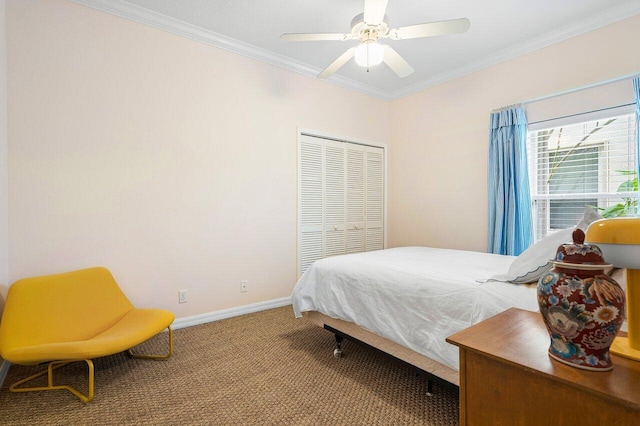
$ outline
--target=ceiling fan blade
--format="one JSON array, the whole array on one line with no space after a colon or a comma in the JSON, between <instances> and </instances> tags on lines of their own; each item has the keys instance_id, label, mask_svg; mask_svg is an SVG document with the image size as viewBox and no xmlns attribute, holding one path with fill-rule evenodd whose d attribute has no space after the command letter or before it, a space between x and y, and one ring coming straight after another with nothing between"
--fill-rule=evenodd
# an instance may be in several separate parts
<instances>
[{"instance_id":1,"label":"ceiling fan blade","mask_svg":"<svg viewBox=\"0 0 640 426\"><path fill-rule=\"evenodd\" d=\"M393 40L399 40L433 36L452 34L462 33L468 30L470 26L470 22L466 17L458 19L434 22L420 24L402 27L390 30L389 35Z\"/></svg>"},{"instance_id":2,"label":"ceiling fan blade","mask_svg":"<svg viewBox=\"0 0 640 426\"><path fill-rule=\"evenodd\" d=\"M351 34L329 33L287 33L281 35L279 39L286 41L343 41L352 38Z\"/></svg>"},{"instance_id":3,"label":"ceiling fan blade","mask_svg":"<svg viewBox=\"0 0 640 426\"><path fill-rule=\"evenodd\" d=\"M398 76L402 78L407 76L413 73L414 69L392 48L388 45L384 45L384 55L383 60Z\"/></svg>"},{"instance_id":4,"label":"ceiling fan blade","mask_svg":"<svg viewBox=\"0 0 640 426\"><path fill-rule=\"evenodd\" d=\"M365 0L364 11L364 22L367 24L377 26L383 21L384 17L387 7L388 0Z\"/></svg>"},{"instance_id":5,"label":"ceiling fan blade","mask_svg":"<svg viewBox=\"0 0 640 426\"><path fill-rule=\"evenodd\" d=\"M346 51L331 64L322 71L317 77L321 79L326 79L334 73L353 57L354 55L355 48L351 48Z\"/></svg>"}]
</instances>

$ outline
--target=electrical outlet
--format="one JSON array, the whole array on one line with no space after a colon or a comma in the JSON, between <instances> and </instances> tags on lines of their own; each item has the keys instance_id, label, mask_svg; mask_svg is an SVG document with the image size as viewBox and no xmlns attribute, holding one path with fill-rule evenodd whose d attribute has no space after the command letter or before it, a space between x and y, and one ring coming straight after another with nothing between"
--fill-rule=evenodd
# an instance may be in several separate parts
<instances>
[{"instance_id":1,"label":"electrical outlet","mask_svg":"<svg viewBox=\"0 0 640 426\"><path fill-rule=\"evenodd\" d=\"M187 303L188 301L188 290L179 290L179 303Z\"/></svg>"},{"instance_id":2,"label":"electrical outlet","mask_svg":"<svg viewBox=\"0 0 640 426\"><path fill-rule=\"evenodd\" d=\"M241 287L240 291L243 292L247 292L248 290L248 281L246 280L242 280L241 283Z\"/></svg>"}]
</instances>

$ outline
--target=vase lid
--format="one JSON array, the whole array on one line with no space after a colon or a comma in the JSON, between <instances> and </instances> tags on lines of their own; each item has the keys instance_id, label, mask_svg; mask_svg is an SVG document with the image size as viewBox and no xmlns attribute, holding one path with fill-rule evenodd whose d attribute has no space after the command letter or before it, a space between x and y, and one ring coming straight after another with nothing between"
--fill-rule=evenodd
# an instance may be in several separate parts
<instances>
[{"instance_id":1,"label":"vase lid","mask_svg":"<svg viewBox=\"0 0 640 426\"><path fill-rule=\"evenodd\" d=\"M557 266L568 267L576 269L598 269L613 266L605 262L601 249L597 245L593 244L585 243L585 233L580 228L576 228L572 234L573 242L560 245L557 250L556 255L553 261Z\"/></svg>"}]
</instances>

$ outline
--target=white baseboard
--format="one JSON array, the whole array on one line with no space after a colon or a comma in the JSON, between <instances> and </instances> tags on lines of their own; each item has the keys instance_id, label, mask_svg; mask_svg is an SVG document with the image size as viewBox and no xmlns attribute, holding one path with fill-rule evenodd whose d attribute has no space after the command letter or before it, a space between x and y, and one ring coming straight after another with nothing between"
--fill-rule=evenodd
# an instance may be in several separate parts
<instances>
[{"instance_id":1,"label":"white baseboard","mask_svg":"<svg viewBox=\"0 0 640 426\"><path fill-rule=\"evenodd\" d=\"M3 384L8 372L11 365L10 361L3 360L1 365L0 363L0 386L1 388Z\"/></svg>"},{"instance_id":2,"label":"white baseboard","mask_svg":"<svg viewBox=\"0 0 640 426\"><path fill-rule=\"evenodd\" d=\"M276 299L222 310L176 319L171 326L174 330L191 326L197 325L229 318L284 306L291 305L291 297L283 297L285 298Z\"/></svg>"},{"instance_id":3,"label":"white baseboard","mask_svg":"<svg viewBox=\"0 0 640 426\"><path fill-rule=\"evenodd\" d=\"M284 306L291 305L291 297L283 297L285 298L276 299L222 310L176 319L172 325L173 330L220 320L233 317L275 308ZM4 359L0 366L0 387L2 386L11 365L12 364Z\"/></svg>"}]
</instances>

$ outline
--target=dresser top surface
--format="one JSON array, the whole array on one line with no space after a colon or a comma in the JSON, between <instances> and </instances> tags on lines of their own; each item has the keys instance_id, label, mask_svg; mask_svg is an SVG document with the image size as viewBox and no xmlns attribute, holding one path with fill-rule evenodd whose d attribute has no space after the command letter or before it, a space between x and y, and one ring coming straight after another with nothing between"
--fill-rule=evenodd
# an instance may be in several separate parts
<instances>
[{"instance_id":1,"label":"dresser top surface","mask_svg":"<svg viewBox=\"0 0 640 426\"><path fill-rule=\"evenodd\" d=\"M448 337L447 341L465 350L472 351L501 362L525 368L532 373L548 376L550 380L556 380L580 388L585 391L621 401L632 408L640 410L640 362L621 357L611 353L613 369L609 371L590 371L570 366L552 359L548 354L550 338L539 313L512 308L506 311Z\"/></svg>"}]
</instances>

